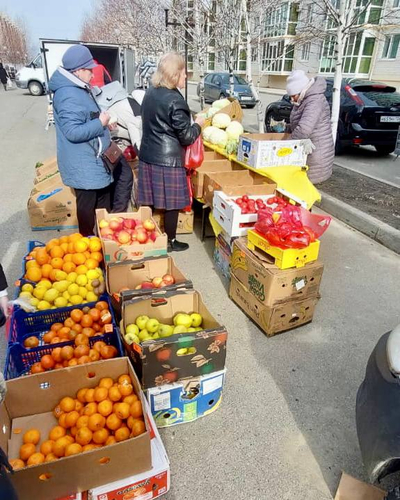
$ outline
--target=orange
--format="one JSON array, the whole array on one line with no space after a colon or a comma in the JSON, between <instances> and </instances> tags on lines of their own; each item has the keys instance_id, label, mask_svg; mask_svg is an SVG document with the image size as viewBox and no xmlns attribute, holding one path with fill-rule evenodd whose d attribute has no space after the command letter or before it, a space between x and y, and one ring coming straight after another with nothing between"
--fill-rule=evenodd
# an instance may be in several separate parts
<instances>
[{"instance_id":1,"label":"orange","mask_svg":"<svg viewBox=\"0 0 400 500\"><path fill-rule=\"evenodd\" d=\"M120 428L122 424L122 420L114 413L113 413L109 415L106 420L106 427L112 431L116 431L119 427Z\"/></svg>"},{"instance_id":2,"label":"orange","mask_svg":"<svg viewBox=\"0 0 400 500\"><path fill-rule=\"evenodd\" d=\"M38 267L31 267L26 271L25 278L27 279L34 282L39 282L42 278L42 272L40 268Z\"/></svg>"},{"instance_id":3,"label":"orange","mask_svg":"<svg viewBox=\"0 0 400 500\"><path fill-rule=\"evenodd\" d=\"M10 464L14 470L18 470L24 468L25 466L25 464L23 460L19 459L14 459L9 461L10 463Z\"/></svg>"},{"instance_id":4,"label":"orange","mask_svg":"<svg viewBox=\"0 0 400 500\"><path fill-rule=\"evenodd\" d=\"M65 452L65 457L66 457L82 453L83 450L81 445L78 443L73 443L66 447Z\"/></svg>"},{"instance_id":5,"label":"orange","mask_svg":"<svg viewBox=\"0 0 400 500\"><path fill-rule=\"evenodd\" d=\"M67 413L62 413L64 414L61 414L58 420L59 425L62 427L66 429L67 427L66 419L67 415Z\"/></svg>"},{"instance_id":6,"label":"orange","mask_svg":"<svg viewBox=\"0 0 400 500\"><path fill-rule=\"evenodd\" d=\"M74 255L73 254L75 253L74 244L73 242L69 242L68 245L68 254Z\"/></svg>"},{"instance_id":7,"label":"orange","mask_svg":"<svg viewBox=\"0 0 400 500\"><path fill-rule=\"evenodd\" d=\"M32 466L44 463L45 459L45 457L42 453L38 452L31 455L28 460L27 463L28 466Z\"/></svg>"},{"instance_id":8,"label":"orange","mask_svg":"<svg viewBox=\"0 0 400 500\"><path fill-rule=\"evenodd\" d=\"M53 267L50 264L46 263L41 267L42 277L47 279L49 278L52 271L53 271Z\"/></svg>"},{"instance_id":9,"label":"orange","mask_svg":"<svg viewBox=\"0 0 400 500\"><path fill-rule=\"evenodd\" d=\"M98 445L93 444L89 444L84 446L83 447L83 452L91 451L98 448Z\"/></svg>"},{"instance_id":10,"label":"orange","mask_svg":"<svg viewBox=\"0 0 400 500\"><path fill-rule=\"evenodd\" d=\"M103 256L101 252L100 251L98 252L92 252L91 254L91 258L96 260L96 261L100 263L103 259Z\"/></svg>"},{"instance_id":11,"label":"orange","mask_svg":"<svg viewBox=\"0 0 400 500\"><path fill-rule=\"evenodd\" d=\"M86 391L87 393L88 388L82 388L77 392L76 397L81 403L86 403L85 397Z\"/></svg>"},{"instance_id":12,"label":"orange","mask_svg":"<svg viewBox=\"0 0 400 500\"><path fill-rule=\"evenodd\" d=\"M133 424L137 419L133 418L135 417L129 416L129 418L127 420L127 426L130 430L131 428L132 430Z\"/></svg>"},{"instance_id":13,"label":"orange","mask_svg":"<svg viewBox=\"0 0 400 500\"><path fill-rule=\"evenodd\" d=\"M74 244L74 248L76 253L81 253L85 252L88 248L88 244L86 242L81 239L82 240L75 241Z\"/></svg>"},{"instance_id":14,"label":"orange","mask_svg":"<svg viewBox=\"0 0 400 500\"><path fill-rule=\"evenodd\" d=\"M130 431L128 427L120 427L120 428L116 430L115 435L114 435L117 442L120 442L128 439L130 435Z\"/></svg>"},{"instance_id":15,"label":"orange","mask_svg":"<svg viewBox=\"0 0 400 500\"><path fill-rule=\"evenodd\" d=\"M89 418L88 424L88 428L93 432L94 432L101 429L105 426L106 422L106 421L105 417L98 413L93 413Z\"/></svg>"},{"instance_id":16,"label":"orange","mask_svg":"<svg viewBox=\"0 0 400 500\"><path fill-rule=\"evenodd\" d=\"M68 361L72 359L74 355L74 350L72 346L65 346L61 348L61 356L63 360L67 360ZM64 326L63 328L65 328Z\"/></svg>"},{"instance_id":17,"label":"orange","mask_svg":"<svg viewBox=\"0 0 400 500\"><path fill-rule=\"evenodd\" d=\"M58 457L62 457L65 455L65 451L66 449L71 443L67 435L56 440L53 447L53 451L54 455Z\"/></svg>"},{"instance_id":18,"label":"orange","mask_svg":"<svg viewBox=\"0 0 400 500\"><path fill-rule=\"evenodd\" d=\"M135 419L135 421L133 424L132 429L131 436L135 437L142 434L146 431L145 425L143 420L139 419Z\"/></svg>"},{"instance_id":19,"label":"orange","mask_svg":"<svg viewBox=\"0 0 400 500\"><path fill-rule=\"evenodd\" d=\"M78 364L78 360L75 358L73 358L68 361L68 366L77 366Z\"/></svg>"},{"instance_id":20,"label":"orange","mask_svg":"<svg viewBox=\"0 0 400 500\"><path fill-rule=\"evenodd\" d=\"M83 411L83 415L91 416L97 413L97 404L94 402L89 402L85 407Z\"/></svg>"},{"instance_id":21,"label":"orange","mask_svg":"<svg viewBox=\"0 0 400 500\"><path fill-rule=\"evenodd\" d=\"M91 254L87 249L84 253L86 259L89 259L91 256Z\"/></svg>"},{"instance_id":22,"label":"orange","mask_svg":"<svg viewBox=\"0 0 400 500\"><path fill-rule=\"evenodd\" d=\"M88 423L89 417L88 415L81 415L78 420L76 424L77 429L79 430L80 428L87 427Z\"/></svg>"},{"instance_id":23,"label":"orange","mask_svg":"<svg viewBox=\"0 0 400 500\"><path fill-rule=\"evenodd\" d=\"M30 269L34 267L38 268L40 267L38 263L34 258L33 260L29 260L27 261L25 266L27 271L29 269Z\"/></svg>"},{"instance_id":24,"label":"orange","mask_svg":"<svg viewBox=\"0 0 400 500\"><path fill-rule=\"evenodd\" d=\"M68 253L69 244L66 242L60 244L60 247L63 251L65 256L66 253Z\"/></svg>"},{"instance_id":25,"label":"orange","mask_svg":"<svg viewBox=\"0 0 400 500\"><path fill-rule=\"evenodd\" d=\"M53 453L51 453L47 455L45 459L45 463L46 463L57 460L59 458Z\"/></svg>"},{"instance_id":26,"label":"orange","mask_svg":"<svg viewBox=\"0 0 400 500\"><path fill-rule=\"evenodd\" d=\"M127 385L132 384L132 381L129 375L127 374L122 374L118 379L118 383L123 385Z\"/></svg>"},{"instance_id":27,"label":"orange","mask_svg":"<svg viewBox=\"0 0 400 500\"><path fill-rule=\"evenodd\" d=\"M94 402L95 401L94 397L95 393L95 389L91 388L89 389L87 389L87 391L85 395L85 401L88 403Z\"/></svg>"},{"instance_id":28,"label":"orange","mask_svg":"<svg viewBox=\"0 0 400 500\"><path fill-rule=\"evenodd\" d=\"M60 363L64 360L63 359L61 356L61 347L57 347L52 350L51 355L53 359L56 363ZM42 356L42 360L43 362L43 358Z\"/></svg>"},{"instance_id":29,"label":"orange","mask_svg":"<svg viewBox=\"0 0 400 500\"><path fill-rule=\"evenodd\" d=\"M66 253L64 256L63 261L64 259L64 263L73 263L72 259L73 255L70 253Z\"/></svg>"},{"instance_id":30,"label":"orange","mask_svg":"<svg viewBox=\"0 0 400 500\"><path fill-rule=\"evenodd\" d=\"M79 412L75 410L66 414L66 418L65 421L67 428L71 428L75 426L80 416Z\"/></svg>"},{"instance_id":31,"label":"orange","mask_svg":"<svg viewBox=\"0 0 400 500\"><path fill-rule=\"evenodd\" d=\"M82 446L89 445L92 440L93 434L91 430L87 427L83 427L79 429L78 430L75 437L76 442L80 444Z\"/></svg>"},{"instance_id":32,"label":"orange","mask_svg":"<svg viewBox=\"0 0 400 500\"><path fill-rule=\"evenodd\" d=\"M84 407L83 403L76 399L75 402L75 410L78 412L80 412Z\"/></svg>"},{"instance_id":33,"label":"orange","mask_svg":"<svg viewBox=\"0 0 400 500\"><path fill-rule=\"evenodd\" d=\"M125 397L131 395L133 392L133 388L132 384L120 384L119 383L118 388L122 396Z\"/></svg>"},{"instance_id":34,"label":"orange","mask_svg":"<svg viewBox=\"0 0 400 500\"><path fill-rule=\"evenodd\" d=\"M76 426L74 426L70 428L70 430L71 436L75 438L77 431L78 430Z\"/></svg>"},{"instance_id":35,"label":"orange","mask_svg":"<svg viewBox=\"0 0 400 500\"><path fill-rule=\"evenodd\" d=\"M19 455L20 453L20 459L25 461L29 459L29 457L35 453L36 452L36 448L34 444L32 443L25 443L27 444L23 444L20 448Z\"/></svg>"},{"instance_id":36,"label":"orange","mask_svg":"<svg viewBox=\"0 0 400 500\"><path fill-rule=\"evenodd\" d=\"M59 238L60 245L62 244L69 243L69 237L70 236L66 235Z\"/></svg>"},{"instance_id":37,"label":"orange","mask_svg":"<svg viewBox=\"0 0 400 500\"><path fill-rule=\"evenodd\" d=\"M103 387L109 389L113 386L114 383L112 378L108 377L103 377L99 382L99 387Z\"/></svg>"},{"instance_id":38,"label":"orange","mask_svg":"<svg viewBox=\"0 0 400 500\"><path fill-rule=\"evenodd\" d=\"M69 413L75 409L75 401L73 398L69 397L65 397L63 398L62 398L59 404L62 411Z\"/></svg>"},{"instance_id":39,"label":"orange","mask_svg":"<svg viewBox=\"0 0 400 500\"><path fill-rule=\"evenodd\" d=\"M101 246L101 241L99 238L95 237L89 239L89 248L90 252L100 252L102 247Z\"/></svg>"},{"instance_id":40,"label":"orange","mask_svg":"<svg viewBox=\"0 0 400 500\"><path fill-rule=\"evenodd\" d=\"M109 389L109 393L108 395L110 400L114 402L120 401L122 399L122 395L117 387L112 387Z\"/></svg>"},{"instance_id":41,"label":"orange","mask_svg":"<svg viewBox=\"0 0 400 500\"><path fill-rule=\"evenodd\" d=\"M116 414L120 419L124 420L128 418L130 414L130 405L126 404L128 403L121 403L117 403L119 404L114 406L116 406L115 410L114 410Z\"/></svg>"},{"instance_id":42,"label":"orange","mask_svg":"<svg viewBox=\"0 0 400 500\"><path fill-rule=\"evenodd\" d=\"M56 269L61 270L64 262L63 263L63 259L59 257L55 257L57 258L52 258L50 264L52 265L53 269Z\"/></svg>"},{"instance_id":43,"label":"orange","mask_svg":"<svg viewBox=\"0 0 400 500\"><path fill-rule=\"evenodd\" d=\"M136 394L131 394L131 395L124 397L123 402L127 402L130 406L133 402L138 400L138 396L137 398Z\"/></svg>"},{"instance_id":44,"label":"orange","mask_svg":"<svg viewBox=\"0 0 400 500\"><path fill-rule=\"evenodd\" d=\"M63 258L65 253L65 251L59 246L54 246L50 251L50 256L53 258Z\"/></svg>"},{"instance_id":45,"label":"orange","mask_svg":"<svg viewBox=\"0 0 400 500\"><path fill-rule=\"evenodd\" d=\"M74 253L72 257L72 262L78 266L84 264L84 263L86 260L86 258L84 254L82 253Z\"/></svg>"},{"instance_id":46,"label":"orange","mask_svg":"<svg viewBox=\"0 0 400 500\"><path fill-rule=\"evenodd\" d=\"M39 443L40 439L40 434L39 430L35 429L31 429L27 431L26 431L23 437L23 443L31 443L35 445Z\"/></svg>"},{"instance_id":47,"label":"orange","mask_svg":"<svg viewBox=\"0 0 400 500\"><path fill-rule=\"evenodd\" d=\"M65 437L69 442L70 443L71 443L75 442L74 438L70 435L66 435Z\"/></svg>"},{"instance_id":48,"label":"orange","mask_svg":"<svg viewBox=\"0 0 400 500\"><path fill-rule=\"evenodd\" d=\"M88 268L84 265L79 265L75 270L75 272L79 275L86 275L87 271L88 273Z\"/></svg>"},{"instance_id":49,"label":"orange","mask_svg":"<svg viewBox=\"0 0 400 500\"><path fill-rule=\"evenodd\" d=\"M105 441L105 446L108 446L116 443L117 441L115 437L113 436L109 436L107 439L106 443Z\"/></svg>"},{"instance_id":50,"label":"orange","mask_svg":"<svg viewBox=\"0 0 400 500\"><path fill-rule=\"evenodd\" d=\"M98 413L99 413L105 417L107 417L111 414L113 410L113 406L112 402L106 399L98 404Z\"/></svg>"},{"instance_id":51,"label":"orange","mask_svg":"<svg viewBox=\"0 0 400 500\"><path fill-rule=\"evenodd\" d=\"M90 258L89 258L85 261L85 265L89 270L94 269L96 269L97 268L99 263L98 262L97 260Z\"/></svg>"},{"instance_id":52,"label":"orange","mask_svg":"<svg viewBox=\"0 0 400 500\"><path fill-rule=\"evenodd\" d=\"M130 407L130 413L134 418L138 418L142 416L143 414L141 402L138 400L139 401L135 401Z\"/></svg>"},{"instance_id":53,"label":"orange","mask_svg":"<svg viewBox=\"0 0 400 500\"><path fill-rule=\"evenodd\" d=\"M102 428L93 433L93 442L96 444L102 444L106 442L110 434L107 428Z\"/></svg>"},{"instance_id":54,"label":"orange","mask_svg":"<svg viewBox=\"0 0 400 500\"><path fill-rule=\"evenodd\" d=\"M49 439L53 441L57 441L60 438L65 436L66 434L66 429L58 425L54 427L53 427L50 432L49 435Z\"/></svg>"},{"instance_id":55,"label":"orange","mask_svg":"<svg viewBox=\"0 0 400 500\"><path fill-rule=\"evenodd\" d=\"M52 453L54 444L55 442L52 440L46 440L41 444L40 451L42 454L46 456Z\"/></svg>"},{"instance_id":56,"label":"orange","mask_svg":"<svg viewBox=\"0 0 400 500\"><path fill-rule=\"evenodd\" d=\"M107 399L108 393L108 389L101 387L99 387L95 389L94 397L95 401L99 403Z\"/></svg>"},{"instance_id":57,"label":"orange","mask_svg":"<svg viewBox=\"0 0 400 500\"><path fill-rule=\"evenodd\" d=\"M61 409L59 405L58 405L54 408L53 413L53 414L57 419L64 413Z\"/></svg>"},{"instance_id":58,"label":"orange","mask_svg":"<svg viewBox=\"0 0 400 500\"><path fill-rule=\"evenodd\" d=\"M49 253L54 246L59 246L60 242L58 239L52 239L46 244L46 249Z\"/></svg>"},{"instance_id":59,"label":"orange","mask_svg":"<svg viewBox=\"0 0 400 500\"><path fill-rule=\"evenodd\" d=\"M36 257L35 259L37 263L41 266L48 263L49 259L49 256L45 248L43 247L40 248L39 247L36 253Z\"/></svg>"},{"instance_id":60,"label":"orange","mask_svg":"<svg viewBox=\"0 0 400 500\"><path fill-rule=\"evenodd\" d=\"M73 262L69 261L64 262L64 263L62 267L62 270L67 273L73 272L76 268L76 266Z\"/></svg>"}]
</instances>

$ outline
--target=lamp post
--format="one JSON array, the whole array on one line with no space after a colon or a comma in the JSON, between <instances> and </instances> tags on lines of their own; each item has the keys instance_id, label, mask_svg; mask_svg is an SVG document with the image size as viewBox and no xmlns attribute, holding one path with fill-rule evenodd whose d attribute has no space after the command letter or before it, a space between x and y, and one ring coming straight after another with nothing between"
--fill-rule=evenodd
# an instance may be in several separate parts
<instances>
[{"instance_id":1,"label":"lamp post","mask_svg":"<svg viewBox=\"0 0 400 500\"><path fill-rule=\"evenodd\" d=\"M188 83L187 79L188 57L188 30L186 26L184 27L185 31L185 36L184 40L185 50L185 71L186 75L185 84L185 99L187 102L188 98ZM169 21L169 9L166 8L164 9L165 13L165 25L167 30L169 26L172 26L176 27L181 26L181 23L180 23L176 21ZM185 21L188 26L192 26L192 25L187 17Z\"/></svg>"}]
</instances>

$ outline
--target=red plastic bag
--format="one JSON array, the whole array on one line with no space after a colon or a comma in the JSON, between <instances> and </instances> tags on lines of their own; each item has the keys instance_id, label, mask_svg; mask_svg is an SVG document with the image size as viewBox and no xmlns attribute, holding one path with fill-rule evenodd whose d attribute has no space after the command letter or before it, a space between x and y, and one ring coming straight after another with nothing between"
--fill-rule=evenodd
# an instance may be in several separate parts
<instances>
[{"instance_id":1,"label":"red plastic bag","mask_svg":"<svg viewBox=\"0 0 400 500\"><path fill-rule=\"evenodd\" d=\"M202 139L200 134L195 142L191 145L186 148L185 161L185 168L190 170L194 170L201 166L204 158L204 148Z\"/></svg>"},{"instance_id":2,"label":"red plastic bag","mask_svg":"<svg viewBox=\"0 0 400 500\"><path fill-rule=\"evenodd\" d=\"M184 212L191 212L192 208L193 198L193 193L191 181L190 173L188 170L187 175L187 181L189 193L190 203L186 207L181 210Z\"/></svg>"}]
</instances>

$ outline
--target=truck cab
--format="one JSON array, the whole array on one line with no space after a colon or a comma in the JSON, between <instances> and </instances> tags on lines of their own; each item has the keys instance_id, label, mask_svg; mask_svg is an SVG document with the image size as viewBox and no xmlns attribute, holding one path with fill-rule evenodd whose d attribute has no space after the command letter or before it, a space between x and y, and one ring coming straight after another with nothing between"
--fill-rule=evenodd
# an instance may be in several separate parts
<instances>
[{"instance_id":1,"label":"truck cab","mask_svg":"<svg viewBox=\"0 0 400 500\"><path fill-rule=\"evenodd\" d=\"M45 91L46 88L45 83L45 77L43 68L42 55L38 54L33 60L33 61L26 66L20 69L17 73L15 78L16 86L22 89L28 89L31 95L38 96L42 95Z\"/></svg>"}]
</instances>

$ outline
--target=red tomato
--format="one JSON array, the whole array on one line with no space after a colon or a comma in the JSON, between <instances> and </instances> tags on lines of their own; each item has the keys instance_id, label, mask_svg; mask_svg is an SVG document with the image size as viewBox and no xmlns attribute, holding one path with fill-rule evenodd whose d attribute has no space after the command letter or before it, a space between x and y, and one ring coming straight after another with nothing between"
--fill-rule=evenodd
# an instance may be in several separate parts
<instances>
[{"instance_id":1,"label":"red tomato","mask_svg":"<svg viewBox=\"0 0 400 500\"><path fill-rule=\"evenodd\" d=\"M247 195L243 195L245 196L242 196L243 201L248 202L249 201L249 197Z\"/></svg>"}]
</instances>

